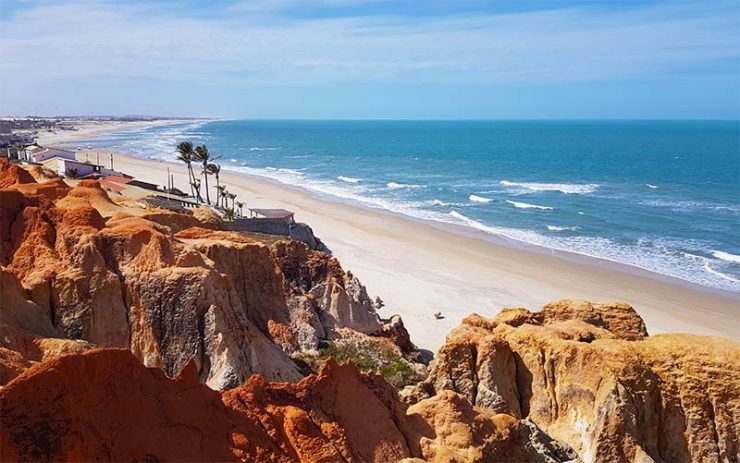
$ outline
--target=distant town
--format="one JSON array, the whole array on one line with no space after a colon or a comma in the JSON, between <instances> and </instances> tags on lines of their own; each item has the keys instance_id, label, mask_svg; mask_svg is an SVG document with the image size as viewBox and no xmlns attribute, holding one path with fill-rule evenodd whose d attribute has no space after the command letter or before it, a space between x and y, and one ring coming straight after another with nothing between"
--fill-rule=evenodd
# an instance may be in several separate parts
<instances>
[{"instance_id":1,"label":"distant town","mask_svg":"<svg viewBox=\"0 0 740 463\"><path fill-rule=\"evenodd\" d=\"M4 116L0 117L0 148L6 148L21 145L28 145L34 143L38 134L42 132L73 131L78 130L76 124L81 121L92 122L126 122L168 120L175 119L182 120L190 118L178 118L154 116L131 115L127 116Z\"/></svg>"}]
</instances>

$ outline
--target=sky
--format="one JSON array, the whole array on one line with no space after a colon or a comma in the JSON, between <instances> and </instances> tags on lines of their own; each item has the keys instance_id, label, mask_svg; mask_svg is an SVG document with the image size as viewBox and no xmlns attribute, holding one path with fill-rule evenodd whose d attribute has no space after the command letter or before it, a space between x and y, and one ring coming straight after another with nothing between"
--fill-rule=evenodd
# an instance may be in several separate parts
<instances>
[{"instance_id":1,"label":"sky","mask_svg":"<svg viewBox=\"0 0 740 463\"><path fill-rule=\"evenodd\" d=\"M0 0L0 115L148 115L235 118L344 119L740 119L740 3L736 0L657 1L645 0L395 0L107 0Z\"/></svg>"}]
</instances>

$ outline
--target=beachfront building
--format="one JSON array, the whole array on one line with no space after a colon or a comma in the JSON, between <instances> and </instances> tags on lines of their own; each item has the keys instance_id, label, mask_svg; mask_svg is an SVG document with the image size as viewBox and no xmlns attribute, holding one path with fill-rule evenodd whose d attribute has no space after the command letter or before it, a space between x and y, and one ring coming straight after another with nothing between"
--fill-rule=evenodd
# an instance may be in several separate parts
<instances>
[{"instance_id":1,"label":"beachfront building","mask_svg":"<svg viewBox=\"0 0 740 463\"><path fill-rule=\"evenodd\" d=\"M109 177L113 176L118 177L128 177L126 174L98 165L89 162L79 161L73 158L69 159L65 157L54 157L42 163L45 166L57 171L58 175L64 177L81 178L89 176Z\"/></svg>"},{"instance_id":2,"label":"beachfront building","mask_svg":"<svg viewBox=\"0 0 740 463\"><path fill-rule=\"evenodd\" d=\"M23 148L19 153L19 157L22 161L38 163L41 163L53 158L59 158L71 160L75 160L75 154L74 152L58 148L47 147L43 147L35 145L31 145Z\"/></svg>"}]
</instances>

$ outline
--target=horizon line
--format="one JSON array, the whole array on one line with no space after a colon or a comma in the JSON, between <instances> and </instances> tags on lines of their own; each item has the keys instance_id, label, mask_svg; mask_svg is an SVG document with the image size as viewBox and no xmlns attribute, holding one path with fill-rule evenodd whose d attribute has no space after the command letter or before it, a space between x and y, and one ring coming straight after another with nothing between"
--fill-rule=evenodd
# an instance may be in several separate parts
<instances>
[{"instance_id":1,"label":"horizon line","mask_svg":"<svg viewBox=\"0 0 740 463\"><path fill-rule=\"evenodd\" d=\"M108 114L92 115L0 115L0 119L14 118L19 119L87 119L91 120L109 118L115 119L164 120L196 120L219 121L236 121L240 120L249 121L376 121L401 122L405 121L454 122L515 122L519 121L524 122L566 122L571 121L576 122L599 121L610 122L636 122L640 121L649 122L700 122L705 121L728 122L740 122L740 117L734 118L640 118L608 118L604 117L582 118L450 118L345 118L341 117L331 118L323 117L319 118L303 117L218 117L143 115L112 115Z\"/></svg>"}]
</instances>

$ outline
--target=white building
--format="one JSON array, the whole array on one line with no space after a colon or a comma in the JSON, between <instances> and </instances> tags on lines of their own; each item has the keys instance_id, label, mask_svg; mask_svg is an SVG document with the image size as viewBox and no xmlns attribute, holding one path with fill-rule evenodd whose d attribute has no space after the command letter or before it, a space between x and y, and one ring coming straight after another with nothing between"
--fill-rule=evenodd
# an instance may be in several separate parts
<instances>
[{"instance_id":1,"label":"white building","mask_svg":"<svg viewBox=\"0 0 740 463\"><path fill-rule=\"evenodd\" d=\"M54 157L43 163L46 167L56 170L58 174L63 177L80 178L93 174L99 175L101 177L107 177L111 176L120 177L127 177L121 172L117 171L98 165L89 162L79 161L75 159L70 159L62 157Z\"/></svg>"},{"instance_id":2,"label":"white building","mask_svg":"<svg viewBox=\"0 0 740 463\"><path fill-rule=\"evenodd\" d=\"M74 152L57 148L51 148L36 146L30 146L19 152L19 156L23 161L40 163L55 157L73 160L75 159L75 154Z\"/></svg>"}]
</instances>

